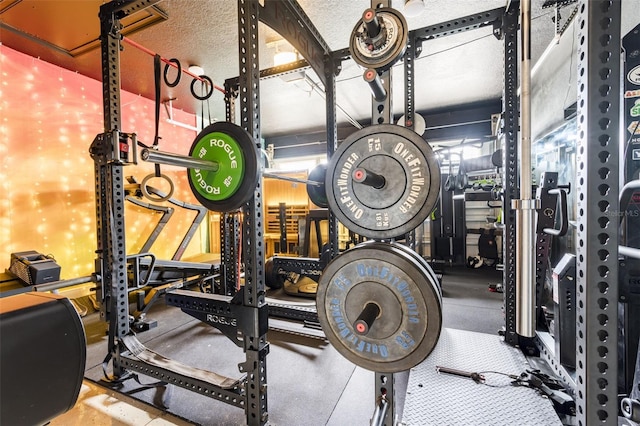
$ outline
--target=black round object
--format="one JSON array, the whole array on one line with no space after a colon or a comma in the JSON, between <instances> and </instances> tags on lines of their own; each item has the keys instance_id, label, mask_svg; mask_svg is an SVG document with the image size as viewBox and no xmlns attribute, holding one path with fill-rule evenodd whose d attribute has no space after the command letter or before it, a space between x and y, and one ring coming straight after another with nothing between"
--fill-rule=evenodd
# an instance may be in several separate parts
<instances>
[{"instance_id":1,"label":"black round object","mask_svg":"<svg viewBox=\"0 0 640 426\"><path fill-rule=\"evenodd\" d=\"M423 361L431 352L438 341L442 325L442 303L439 285L427 271L428 265L424 260L420 260L396 243L367 242L343 253L330 262L320 277L316 301L319 320L328 339L340 353L355 364L367 369L380 372L396 372L408 370ZM362 315L369 313L372 304L379 311L374 319L368 314L367 327L362 327Z\"/></svg>"},{"instance_id":2,"label":"black round object","mask_svg":"<svg viewBox=\"0 0 640 426\"><path fill-rule=\"evenodd\" d=\"M367 9L351 34L349 48L352 57L356 63L365 68L373 68L381 72L388 70L403 56L406 49L408 36L408 28L404 16L396 10L391 8L379 8L377 9ZM370 34L368 30L374 20L380 30L375 34Z\"/></svg>"},{"instance_id":3,"label":"black round object","mask_svg":"<svg viewBox=\"0 0 640 426\"><path fill-rule=\"evenodd\" d=\"M163 76L165 84L169 87L174 87L178 85L181 79L182 70L180 61L176 58L172 58L168 61L176 65L177 69L177 73L176 77L174 81L168 81L168 72L171 67L169 64L165 64Z\"/></svg>"},{"instance_id":4,"label":"black round object","mask_svg":"<svg viewBox=\"0 0 640 426\"><path fill-rule=\"evenodd\" d=\"M81 389L86 363L86 337L82 321L68 298L59 295L42 292L29 292L3 298L0 304L0 333L2 340L0 347L0 387L2 391L2 408L0 412L0 425L43 425L74 407Z\"/></svg>"},{"instance_id":5,"label":"black round object","mask_svg":"<svg viewBox=\"0 0 640 426\"><path fill-rule=\"evenodd\" d=\"M411 231L428 218L437 201L440 188L440 169L434 153L428 143L413 131L405 127L391 124L382 124L364 128L355 132L344 141L332 157L327 171L325 184L329 206L339 220L350 230L361 236L377 239L386 239L399 237ZM380 188L359 178L363 171L384 178L384 185Z\"/></svg>"},{"instance_id":6,"label":"black round object","mask_svg":"<svg viewBox=\"0 0 640 426\"><path fill-rule=\"evenodd\" d=\"M199 77L204 80L208 82L207 86L209 91L206 91L204 95L198 95L195 91L195 83L200 81L194 78L191 83L190 88L191 93L193 97L199 100L205 100L209 99L212 95L214 90L214 86L213 82L211 78L205 75L200 75Z\"/></svg>"},{"instance_id":7,"label":"black round object","mask_svg":"<svg viewBox=\"0 0 640 426\"><path fill-rule=\"evenodd\" d=\"M282 288L285 280L285 277L281 274L280 274L275 270L273 258L269 258L265 260L264 268L265 278L265 284L272 289L278 289Z\"/></svg>"},{"instance_id":8,"label":"black round object","mask_svg":"<svg viewBox=\"0 0 640 426\"><path fill-rule=\"evenodd\" d=\"M322 163L318 165L311 170L308 175L308 181L322 183L319 185L306 185L307 194L312 202L319 207L326 208L329 206L325 186L325 181L327 169L327 164Z\"/></svg>"},{"instance_id":9,"label":"black round object","mask_svg":"<svg viewBox=\"0 0 640 426\"><path fill-rule=\"evenodd\" d=\"M497 167L502 167L502 151L503 150L499 149L492 154L491 159L492 164Z\"/></svg>"}]
</instances>

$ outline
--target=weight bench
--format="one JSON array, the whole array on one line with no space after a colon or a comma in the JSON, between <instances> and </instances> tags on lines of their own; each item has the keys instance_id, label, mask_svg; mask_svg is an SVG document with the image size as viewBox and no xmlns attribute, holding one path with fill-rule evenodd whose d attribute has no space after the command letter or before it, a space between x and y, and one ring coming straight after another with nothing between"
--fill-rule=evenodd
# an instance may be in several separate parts
<instances>
[{"instance_id":1,"label":"weight bench","mask_svg":"<svg viewBox=\"0 0 640 426\"><path fill-rule=\"evenodd\" d=\"M195 276L211 276L218 272L219 268L219 263L194 262L156 259L154 255L150 253L141 253L134 255L128 256L127 260L129 264L130 281L133 285L130 287L130 291L148 286L156 286L163 285L176 280L186 280Z\"/></svg>"},{"instance_id":2,"label":"weight bench","mask_svg":"<svg viewBox=\"0 0 640 426\"><path fill-rule=\"evenodd\" d=\"M156 326L158 322L145 319L146 314L154 303L163 295L170 291L197 284L203 288L206 282L219 277L219 263L192 262L171 260L158 260L150 252L127 256L129 279L129 292L137 292L137 309L133 316L132 328L138 331L144 331ZM147 294L144 289L151 287Z\"/></svg>"}]
</instances>

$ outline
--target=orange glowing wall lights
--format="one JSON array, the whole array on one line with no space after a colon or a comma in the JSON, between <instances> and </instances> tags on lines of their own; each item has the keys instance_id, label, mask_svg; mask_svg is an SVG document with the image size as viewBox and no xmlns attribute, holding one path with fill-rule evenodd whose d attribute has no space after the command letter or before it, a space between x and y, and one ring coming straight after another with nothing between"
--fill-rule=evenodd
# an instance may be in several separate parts
<instances>
[{"instance_id":1,"label":"orange glowing wall lights","mask_svg":"<svg viewBox=\"0 0 640 426\"><path fill-rule=\"evenodd\" d=\"M99 82L15 51L0 44L0 192L0 272L9 268L10 253L31 250L53 255L62 268L61 279L87 275L94 271L96 237L94 164L88 150L96 135L103 132L102 87ZM134 94L123 92L121 98L124 132L137 134L139 140L149 145L154 141L154 102ZM137 253L161 216L126 202L126 236L128 253ZM177 210L151 250L159 259L170 259L194 217L193 213ZM186 154L196 135L194 131L168 124L162 108L160 150ZM172 178L176 187L174 197L185 202L196 203L187 183L185 169L162 165L162 172ZM125 166L125 176L134 176L139 182L154 170L153 165L141 162L136 166ZM200 253L207 240L205 228L201 227L184 256ZM195 115L175 110L173 120L195 126ZM150 182L162 188L162 181L155 179ZM150 60L150 72L154 69Z\"/></svg>"}]
</instances>

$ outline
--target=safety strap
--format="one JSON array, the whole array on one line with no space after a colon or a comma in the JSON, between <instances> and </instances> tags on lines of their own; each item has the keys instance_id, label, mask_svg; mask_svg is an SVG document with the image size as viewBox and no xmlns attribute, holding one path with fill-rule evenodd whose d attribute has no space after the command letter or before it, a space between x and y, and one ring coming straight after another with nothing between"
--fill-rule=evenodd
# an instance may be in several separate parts
<instances>
[{"instance_id":1,"label":"safety strap","mask_svg":"<svg viewBox=\"0 0 640 426\"><path fill-rule=\"evenodd\" d=\"M155 133L153 145L153 148L157 149L160 140L159 131L160 113L161 99L161 56L157 54L154 57L154 75L155 97ZM156 163L155 166L155 176L160 178L161 174L160 165Z\"/></svg>"},{"instance_id":2,"label":"safety strap","mask_svg":"<svg viewBox=\"0 0 640 426\"><path fill-rule=\"evenodd\" d=\"M199 130L203 130L206 127L204 123L204 101L200 101L201 103L201 129ZM201 83L201 85L204 85L204 83Z\"/></svg>"},{"instance_id":3,"label":"safety strap","mask_svg":"<svg viewBox=\"0 0 640 426\"><path fill-rule=\"evenodd\" d=\"M209 103L210 96L209 96L205 98L207 99L200 99L201 103L201 130L202 130L206 127L212 123L211 116L211 112L210 101ZM204 120L205 114L205 102L206 100L207 114L208 118L208 122L205 124ZM206 92L206 88L205 83L203 80L201 83L200 81L201 87L201 91ZM213 89L210 90L213 91Z\"/></svg>"},{"instance_id":4,"label":"safety strap","mask_svg":"<svg viewBox=\"0 0 640 426\"><path fill-rule=\"evenodd\" d=\"M110 375L108 372L108 367L111 360L115 352L115 348L109 352L103 361L102 365L103 373L103 381L110 384L121 384L128 380L133 379L140 385L146 388L150 388L166 386L168 383L163 381L159 381L150 383L142 383L140 380L138 375L127 370L125 374L118 377L114 375Z\"/></svg>"}]
</instances>

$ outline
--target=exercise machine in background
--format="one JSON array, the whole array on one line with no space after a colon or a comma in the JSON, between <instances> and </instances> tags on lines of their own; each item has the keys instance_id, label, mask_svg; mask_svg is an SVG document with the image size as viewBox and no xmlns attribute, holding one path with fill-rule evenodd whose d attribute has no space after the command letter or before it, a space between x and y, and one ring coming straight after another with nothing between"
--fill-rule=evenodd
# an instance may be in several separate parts
<instances>
[{"instance_id":1,"label":"exercise machine in background","mask_svg":"<svg viewBox=\"0 0 640 426\"><path fill-rule=\"evenodd\" d=\"M147 315L153 304L159 300L161 296L172 290L198 285L203 291L215 285L215 281L219 278L219 258L212 258L207 261L188 261L182 260L182 256L207 214L207 209L203 206L183 202L149 185L141 185L132 177L127 177L128 183L125 187L125 199L139 207L162 214L156 225L143 244L139 253L127 255L129 292L135 295L137 309L132 315L131 327L138 331L144 331L157 326L157 321L148 319ZM173 207L142 201L143 195L155 201L167 202L176 207L196 212L192 221L171 259L165 260L156 258L151 249L175 211Z\"/></svg>"},{"instance_id":2,"label":"exercise machine in background","mask_svg":"<svg viewBox=\"0 0 640 426\"><path fill-rule=\"evenodd\" d=\"M318 280L329 259L329 254L327 248L327 235L322 232L323 221L325 229L329 219L329 213L327 209L313 209L308 212L304 221L304 228L300 234L301 257L277 255L265 260L265 283L273 290L282 289L286 294L305 297L315 298ZM317 253L318 257L309 257L312 252ZM316 236L313 240L314 246L311 250L312 236Z\"/></svg>"}]
</instances>

